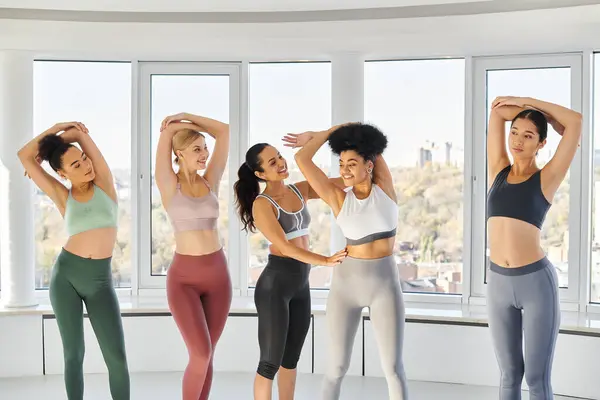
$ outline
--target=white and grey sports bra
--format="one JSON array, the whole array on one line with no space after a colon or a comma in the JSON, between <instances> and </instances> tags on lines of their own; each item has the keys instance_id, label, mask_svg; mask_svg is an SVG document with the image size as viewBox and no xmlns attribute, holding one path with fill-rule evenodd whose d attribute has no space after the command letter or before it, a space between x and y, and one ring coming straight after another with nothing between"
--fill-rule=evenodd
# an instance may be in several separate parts
<instances>
[{"instance_id":1,"label":"white and grey sports bra","mask_svg":"<svg viewBox=\"0 0 600 400\"><path fill-rule=\"evenodd\" d=\"M260 194L256 197L263 197L270 201L277 210L277 218L285 234L287 240L289 240L310 234L308 229L311 219L308 209L300 191L292 184L288 185L292 191L298 196L301 201L302 205L301 209L296 212L289 212L280 207L278 203L274 201L271 197L265 194Z\"/></svg>"},{"instance_id":2,"label":"white and grey sports bra","mask_svg":"<svg viewBox=\"0 0 600 400\"><path fill-rule=\"evenodd\" d=\"M362 200L357 199L351 187L345 189L346 195L341 209L336 220L338 225L346 238L348 245L360 245L378 240L395 236L398 220L398 205L377 185L373 183L371 191L368 197Z\"/></svg>"}]
</instances>

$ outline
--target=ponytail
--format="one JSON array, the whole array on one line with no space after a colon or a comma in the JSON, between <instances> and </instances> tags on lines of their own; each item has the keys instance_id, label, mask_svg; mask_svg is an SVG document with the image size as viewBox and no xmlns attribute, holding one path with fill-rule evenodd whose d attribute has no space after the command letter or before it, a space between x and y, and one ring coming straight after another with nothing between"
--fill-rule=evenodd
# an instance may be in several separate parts
<instances>
[{"instance_id":1,"label":"ponytail","mask_svg":"<svg viewBox=\"0 0 600 400\"><path fill-rule=\"evenodd\" d=\"M236 205L243 227L242 229L246 231L255 232L256 228L254 224L254 219L252 213L253 204L260 191L260 187L259 182L262 180L256 176L254 172L263 172L259 155L265 147L270 146L265 143L260 143L251 147L246 154L246 161L241 166L238 171L238 180L233 185L236 201Z\"/></svg>"},{"instance_id":2,"label":"ponytail","mask_svg":"<svg viewBox=\"0 0 600 400\"><path fill-rule=\"evenodd\" d=\"M260 192L259 181L258 177L253 173L245 162L238 170L238 176L239 180L234 184L234 188L238 212L243 225L243 230L254 232L255 230L254 219L252 213L253 202Z\"/></svg>"}]
</instances>

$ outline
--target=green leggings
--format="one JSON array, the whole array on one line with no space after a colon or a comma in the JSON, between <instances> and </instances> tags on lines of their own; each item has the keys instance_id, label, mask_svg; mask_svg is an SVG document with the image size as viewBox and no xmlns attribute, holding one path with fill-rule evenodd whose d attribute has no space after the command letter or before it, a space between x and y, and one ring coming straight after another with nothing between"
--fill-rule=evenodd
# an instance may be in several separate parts
<instances>
[{"instance_id":1,"label":"green leggings","mask_svg":"<svg viewBox=\"0 0 600 400\"><path fill-rule=\"evenodd\" d=\"M68 400L83 400L84 385L83 380L83 362L85 350L83 320L83 301L86 306L87 312L108 369L111 393L113 400L130 400L130 383L119 304L112 283L111 258L101 259L89 259L78 256L63 249L58 256L53 269L50 287L50 298L63 344L66 392Z\"/></svg>"}]
</instances>

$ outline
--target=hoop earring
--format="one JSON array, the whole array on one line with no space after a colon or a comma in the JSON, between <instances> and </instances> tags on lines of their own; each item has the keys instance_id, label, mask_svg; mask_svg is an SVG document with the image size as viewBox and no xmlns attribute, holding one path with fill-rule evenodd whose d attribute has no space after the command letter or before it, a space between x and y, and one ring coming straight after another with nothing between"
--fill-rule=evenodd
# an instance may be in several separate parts
<instances>
[{"instance_id":1,"label":"hoop earring","mask_svg":"<svg viewBox=\"0 0 600 400\"><path fill-rule=\"evenodd\" d=\"M372 171L372 169L367 169L367 171L370 175Z\"/></svg>"}]
</instances>

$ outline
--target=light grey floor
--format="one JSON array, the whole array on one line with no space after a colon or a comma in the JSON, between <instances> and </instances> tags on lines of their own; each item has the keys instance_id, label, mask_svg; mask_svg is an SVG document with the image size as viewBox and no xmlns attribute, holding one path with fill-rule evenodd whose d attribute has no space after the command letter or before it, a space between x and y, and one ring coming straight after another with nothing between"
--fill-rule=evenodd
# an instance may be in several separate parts
<instances>
[{"instance_id":1,"label":"light grey floor","mask_svg":"<svg viewBox=\"0 0 600 400\"><path fill-rule=\"evenodd\" d=\"M54 400L66 400L62 376L53 375L44 377L4 378L0 379L0 400L31 400L35 399ZM410 381L409 386L411 400L498 400L498 388ZM132 393L132 400L181 400L181 373L160 373L137 373L131 375ZM252 390L253 374L245 373L216 373L210 400L252 400ZM348 376L344 381L341 400L388 400L385 380L381 378L371 378ZM298 376L296 400L318 400L322 375L303 374ZM85 400L109 400L108 376L99 374L90 374L85 377L86 391ZM565 400L569 397L557 396L554 400ZM528 395L524 393L523 400L529 399Z\"/></svg>"}]
</instances>

